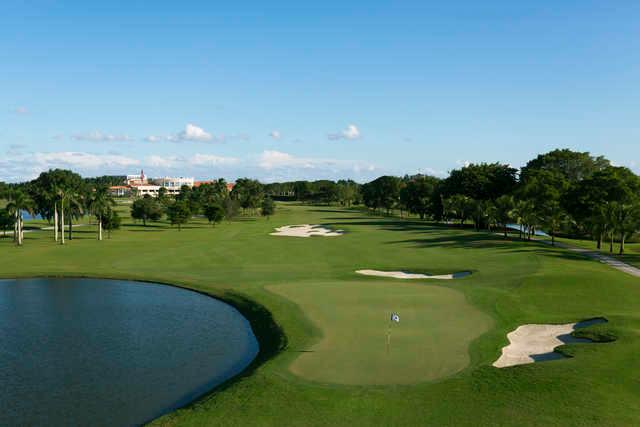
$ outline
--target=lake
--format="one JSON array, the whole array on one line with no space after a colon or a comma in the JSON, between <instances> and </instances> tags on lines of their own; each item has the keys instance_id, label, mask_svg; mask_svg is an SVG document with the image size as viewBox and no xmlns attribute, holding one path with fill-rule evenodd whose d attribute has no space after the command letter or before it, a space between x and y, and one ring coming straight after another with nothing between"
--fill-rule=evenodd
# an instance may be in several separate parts
<instances>
[{"instance_id":1,"label":"lake","mask_svg":"<svg viewBox=\"0 0 640 427\"><path fill-rule=\"evenodd\" d=\"M89 279L21 279L0 281L0 425L60 425L125 426L143 423L186 404L246 368L257 355L258 343L247 320L233 307L210 297L194 292L164 285L115 280Z\"/></svg>"}]
</instances>

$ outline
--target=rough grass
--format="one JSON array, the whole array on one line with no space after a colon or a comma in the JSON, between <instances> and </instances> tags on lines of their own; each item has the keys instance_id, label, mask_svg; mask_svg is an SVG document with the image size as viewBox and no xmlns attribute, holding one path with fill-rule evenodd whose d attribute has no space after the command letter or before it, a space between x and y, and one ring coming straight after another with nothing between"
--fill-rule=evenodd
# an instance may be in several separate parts
<instances>
[{"instance_id":1,"label":"rough grass","mask_svg":"<svg viewBox=\"0 0 640 427\"><path fill-rule=\"evenodd\" d=\"M212 227L198 219L179 232L163 222L144 227L125 218L123 228L109 240L96 242L94 227L78 227L74 240L63 247L53 244L51 232L25 233L25 247L15 248L8 237L0 239L0 276L5 277L44 275L80 275L129 278L173 283L226 298L247 313L266 350L248 372L188 407L157 420L158 425L501 425L640 425L640 383L638 375L640 371L640 281L600 263L560 249L533 242L505 241L500 236L426 224L418 221L373 217L352 210L282 205L272 219L244 218ZM349 335L354 319L344 315L329 323L317 319L329 315L340 298L342 285L345 296L363 295L362 301L354 301L358 311L373 310L366 318L387 319L389 307L376 300L382 295L395 296L399 290L409 286L417 297L409 304L410 316L423 316L422 329L410 327L415 340L407 337L403 348L424 348L426 336L438 333L429 319L429 303L434 289L442 289L448 295L464 295L465 303L442 298L440 303L464 326L470 312L491 318L489 329L469 342L468 350L455 351L454 358L467 357L467 367L444 378L430 380L414 360L415 384L345 385L348 380L320 383L295 374L290 370L302 362L305 350L326 345L336 361L348 359L352 346L322 344L324 337ZM595 327L591 337L615 338L614 342L570 345L562 350L574 358L497 370L490 366L507 342L505 333L524 323L567 323L594 317L607 317L609 323ZM475 273L466 279L435 284L405 283L358 276L353 271L364 268L439 273L468 270ZM315 222L346 230L345 236L334 238L289 239L268 235L275 226ZM398 366L383 373L388 383L394 375L406 379L406 368ZM429 347L452 354L446 338L439 338ZM321 375L322 366L306 366L305 376Z\"/></svg>"}]
</instances>

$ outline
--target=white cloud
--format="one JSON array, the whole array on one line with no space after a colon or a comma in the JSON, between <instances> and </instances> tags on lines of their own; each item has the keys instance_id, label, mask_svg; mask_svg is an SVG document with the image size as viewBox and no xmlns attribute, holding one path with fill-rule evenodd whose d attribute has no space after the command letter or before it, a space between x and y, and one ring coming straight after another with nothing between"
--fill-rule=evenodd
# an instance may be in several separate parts
<instances>
[{"instance_id":1,"label":"white cloud","mask_svg":"<svg viewBox=\"0 0 640 427\"><path fill-rule=\"evenodd\" d=\"M375 165L365 162L339 159L304 157L299 157L292 154L274 150L265 150L258 158L258 167L269 172L277 172L280 177L302 179L306 177L309 179L322 177L324 178L349 176L353 174L368 174L379 170Z\"/></svg>"},{"instance_id":2,"label":"white cloud","mask_svg":"<svg viewBox=\"0 0 640 427\"><path fill-rule=\"evenodd\" d=\"M206 131L202 128L189 122L182 131L173 134L161 136L155 135L151 135L144 138L147 142L159 142L163 141L178 142L192 141L199 142L207 142L215 140L221 140L225 137L216 138L210 133Z\"/></svg>"},{"instance_id":3,"label":"white cloud","mask_svg":"<svg viewBox=\"0 0 640 427\"><path fill-rule=\"evenodd\" d=\"M280 131L276 130L274 130L269 133L269 136L275 140L277 140L281 139L282 136Z\"/></svg>"},{"instance_id":4,"label":"white cloud","mask_svg":"<svg viewBox=\"0 0 640 427\"><path fill-rule=\"evenodd\" d=\"M138 160L124 156L108 154L93 154L81 152L39 152L32 155L33 160L36 164L45 165L48 167L66 167L84 169L97 169L103 167L126 167L140 164Z\"/></svg>"},{"instance_id":5,"label":"white cloud","mask_svg":"<svg viewBox=\"0 0 640 427\"><path fill-rule=\"evenodd\" d=\"M134 139L124 134L113 134L105 133L98 131L91 132L72 135L72 139L79 141L104 142L124 142L133 140Z\"/></svg>"},{"instance_id":6,"label":"white cloud","mask_svg":"<svg viewBox=\"0 0 640 427\"><path fill-rule=\"evenodd\" d=\"M30 113L29 109L27 107L23 106L18 106L20 107L17 107L12 111L16 114L22 115L26 115Z\"/></svg>"},{"instance_id":7,"label":"white cloud","mask_svg":"<svg viewBox=\"0 0 640 427\"><path fill-rule=\"evenodd\" d=\"M357 126L353 124L349 124L345 129L338 133L332 133L327 135L330 140L338 140L342 139L349 140L355 140L360 138L361 134Z\"/></svg>"},{"instance_id":8,"label":"white cloud","mask_svg":"<svg viewBox=\"0 0 640 427\"><path fill-rule=\"evenodd\" d=\"M148 156L145 160L145 165L158 168L169 169L181 169L186 171L192 167L199 167L222 166L239 164L240 160L236 158L219 156L211 154L196 154L190 157L178 156L164 156L154 155Z\"/></svg>"},{"instance_id":9,"label":"white cloud","mask_svg":"<svg viewBox=\"0 0 640 427\"><path fill-rule=\"evenodd\" d=\"M226 157L208 154L196 154L189 159L189 164L197 166L209 166L226 165L230 165L239 163L239 159L231 157Z\"/></svg>"},{"instance_id":10,"label":"white cloud","mask_svg":"<svg viewBox=\"0 0 640 427\"><path fill-rule=\"evenodd\" d=\"M178 134L179 140L190 141L210 141L213 137L211 134L205 131L202 128L190 123L186 125L184 130Z\"/></svg>"},{"instance_id":11,"label":"white cloud","mask_svg":"<svg viewBox=\"0 0 640 427\"><path fill-rule=\"evenodd\" d=\"M456 160L456 164L459 166L463 167L467 167L471 165L473 163L467 160Z\"/></svg>"},{"instance_id":12,"label":"white cloud","mask_svg":"<svg viewBox=\"0 0 640 427\"><path fill-rule=\"evenodd\" d=\"M290 154L274 150L266 150L260 155L258 165L264 169L270 169L286 167L309 168L313 168L322 161L317 159L308 159L296 157Z\"/></svg>"},{"instance_id":13,"label":"white cloud","mask_svg":"<svg viewBox=\"0 0 640 427\"><path fill-rule=\"evenodd\" d=\"M145 159L145 164L153 167L162 168L172 168L176 166L178 161L178 158L174 156L164 157L156 155L151 155Z\"/></svg>"}]
</instances>

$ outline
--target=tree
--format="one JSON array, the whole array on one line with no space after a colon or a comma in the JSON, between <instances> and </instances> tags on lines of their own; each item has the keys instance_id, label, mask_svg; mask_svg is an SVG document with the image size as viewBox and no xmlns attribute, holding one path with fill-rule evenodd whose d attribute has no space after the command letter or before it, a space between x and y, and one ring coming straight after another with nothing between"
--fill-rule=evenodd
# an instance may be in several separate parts
<instances>
[{"instance_id":1,"label":"tree","mask_svg":"<svg viewBox=\"0 0 640 427\"><path fill-rule=\"evenodd\" d=\"M389 215L391 209L395 207L399 202L400 197L401 179L393 176L381 176L375 180L362 186L362 190L363 200L366 206L375 210L379 208L384 208Z\"/></svg>"},{"instance_id":2,"label":"tree","mask_svg":"<svg viewBox=\"0 0 640 427\"><path fill-rule=\"evenodd\" d=\"M443 203L446 217L458 219L460 221L460 225L463 226L466 219L468 219L472 214L474 204L472 199L466 196L460 194L456 194L447 199L444 199Z\"/></svg>"},{"instance_id":3,"label":"tree","mask_svg":"<svg viewBox=\"0 0 640 427\"><path fill-rule=\"evenodd\" d=\"M240 208L237 200L230 198L232 197L228 197L223 201L224 215L227 220L231 220L237 216Z\"/></svg>"},{"instance_id":4,"label":"tree","mask_svg":"<svg viewBox=\"0 0 640 427\"><path fill-rule=\"evenodd\" d=\"M7 230L15 226L16 219L11 213L8 209L4 208L0 210L0 227L3 231L3 235L6 236Z\"/></svg>"},{"instance_id":5,"label":"tree","mask_svg":"<svg viewBox=\"0 0 640 427\"><path fill-rule=\"evenodd\" d=\"M338 199L340 203L344 206L351 207L352 203L356 200L359 191L359 187L357 183L351 180L341 180L337 182L338 190Z\"/></svg>"},{"instance_id":6,"label":"tree","mask_svg":"<svg viewBox=\"0 0 640 427\"><path fill-rule=\"evenodd\" d=\"M102 242L102 231L104 222L104 217L106 214L117 215L111 208L115 203L106 186L98 186L91 194L89 202L90 211L95 215L98 223L98 240Z\"/></svg>"},{"instance_id":7,"label":"tree","mask_svg":"<svg viewBox=\"0 0 640 427\"><path fill-rule=\"evenodd\" d=\"M68 170L60 169L54 169L42 173L33 181L27 184L27 188L30 196L34 203L34 211L45 219L49 221L53 220L54 226L54 237L57 242L59 232L62 238L61 243L64 243L64 219L60 213L64 210L63 202L68 207L69 221L70 225L69 229L70 235L72 232L72 218L82 216L84 205L85 182L80 175Z\"/></svg>"},{"instance_id":8,"label":"tree","mask_svg":"<svg viewBox=\"0 0 640 427\"><path fill-rule=\"evenodd\" d=\"M275 206L274 201L269 197L267 197L263 199L263 200L261 208L261 215L266 216L268 220L270 218L269 217L275 213Z\"/></svg>"},{"instance_id":9,"label":"tree","mask_svg":"<svg viewBox=\"0 0 640 427\"><path fill-rule=\"evenodd\" d=\"M550 172L560 174L567 182L574 183L588 178L598 171L610 166L610 162L602 156L596 157L591 156L589 152L575 152L568 149L557 149L547 153L538 155L536 158L528 162L521 170L521 180L526 181L532 172L543 170Z\"/></svg>"},{"instance_id":10,"label":"tree","mask_svg":"<svg viewBox=\"0 0 640 427\"><path fill-rule=\"evenodd\" d=\"M231 197L239 202L240 206L243 210L255 210L259 207L263 197L263 190L262 185L256 180L246 178L242 178L237 180L235 185L231 193Z\"/></svg>"},{"instance_id":11,"label":"tree","mask_svg":"<svg viewBox=\"0 0 640 427\"><path fill-rule=\"evenodd\" d=\"M111 206L108 206L105 212L101 215L100 220L101 228L107 231L108 238L110 239L112 230L119 229L121 224L121 219L116 210L112 209Z\"/></svg>"},{"instance_id":12,"label":"tree","mask_svg":"<svg viewBox=\"0 0 640 427\"><path fill-rule=\"evenodd\" d=\"M495 202L495 206L496 220L503 228L504 234L504 238L508 238L508 224L512 221L513 217L513 213L515 206L515 202L513 197L508 195L501 195Z\"/></svg>"},{"instance_id":13,"label":"tree","mask_svg":"<svg viewBox=\"0 0 640 427\"><path fill-rule=\"evenodd\" d=\"M24 240L23 223L23 211L26 211L32 214L34 212L33 207L33 202L21 189L15 189L9 193L8 201L9 201L6 207L7 211L14 217L14 240L18 246L22 245Z\"/></svg>"},{"instance_id":14,"label":"tree","mask_svg":"<svg viewBox=\"0 0 640 427\"><path fill-rule=\"evenodd\" d=\"M142 220L145 227L147 221L157 221L162 218L162 208L159 202L148 194L143 197L134 201L131 208L131 216L133 219Z\"/></svg>"},{"instance_id":15,"label":"tree","mask_svg":"<svg viewBox=\"0 0 640 427\"><path fill-rule=\"evenodd\" d=\"M204 205L204 214L207 219L212 226L218 223L224 219L225 214L224 209L220 203L214 202Z\"/></svg>"},{"instance_id":16,"label":"tree","mask_svg":"<svg viewBox=\"0 0 640 427\"><path fill-rule=\"evenodd\" d=\"M191 216L191 212L189 209L188 201L184 200L177 200L167 208L167 216L172 226L177 224L180 232L181 230L181 226L187 223Z\"/></svg>"},{"instance_id":17,"label":"tree","mask_svg":"<svg viewBox=\"0 0 640 427\"><path fill-rule=\"evenodd\" d=\"M481 164L471 164L460 169L452 170L448 178L443 181L441 190L445 198L460 194L478 200L494 200L504 194L511 194L515 189L517 185L517 170L509 166L498 163L487 164L486 162Z\"/></svg>"},{"instance_id":18,"label":"tree","mask_svg":"<svg viewBox=\"0 0 640 427\"><path fill-rule=\"evenodd\" d=\"M417 175L407 180L406 185L400 190L400 199L410 213L419 215L420 219L424 219L431 212L433 212L434 202L434 196L437 187L440 181L439 179L431 176L421 175Z\"/></svg>"}]
</instances>

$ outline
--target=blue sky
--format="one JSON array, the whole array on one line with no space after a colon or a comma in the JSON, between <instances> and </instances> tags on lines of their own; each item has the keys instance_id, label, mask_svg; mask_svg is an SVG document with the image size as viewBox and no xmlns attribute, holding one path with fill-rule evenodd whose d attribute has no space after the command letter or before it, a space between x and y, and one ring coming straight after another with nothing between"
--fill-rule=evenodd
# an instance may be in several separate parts
<instances>
[{"instance_id":1,"label":"blue sky","mask_svg":"<svg viewBox=\"0 0 640 427\"><path fill-rule=\"evenodd\" d=\"M352 178L362 181L382 174L431 173L440 175L467 162L498 161L520 166L540 152L566 147L603 155L640 173L640 3L636 1L360 1L287 2L133 1L5 1L0 3L0 180L15 181L30 178L51 167L68 167L88 176L110 173L127 174L143 168L148 175L186 175L198 178L251 176L267 181L306 178Z\"/></svg>"}]
</instances>

